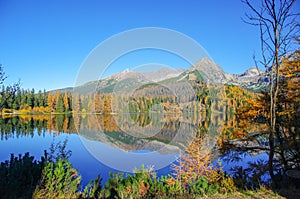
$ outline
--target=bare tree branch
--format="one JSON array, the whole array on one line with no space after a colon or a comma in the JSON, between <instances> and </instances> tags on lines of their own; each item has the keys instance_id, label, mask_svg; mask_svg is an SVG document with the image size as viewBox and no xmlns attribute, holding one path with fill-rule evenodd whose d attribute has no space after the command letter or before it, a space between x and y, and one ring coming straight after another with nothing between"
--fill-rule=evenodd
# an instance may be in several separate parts
<instances>
[{"instance_id":1,"label":"bare tree branch","mask_svg":"<svg viewBox=\"0 0 300 199\"><path fill-rule=\"evenodd\" d=\"M299 16L299 13L292 13L292 7L296 0L261 0L261 7L257 6L255 7L251 0L242 0L243 4L244 2L253 14L246 13L245 15L248 19L247 23L253 25L259 26L262 61L259 62L266 68L270 78L270 87L269 91L270 103L270 116L269 148L270 146L268 166L269 165L271 179L274 179L273 162L274 156L276 152L275 145L275 138L282 142L282 137L278 131L277 124L277 98L279 91L279 68L281 64L282 57L291 49L290 47L293 35L299 26L296 22Z\"/></svg>"}]
</instances>

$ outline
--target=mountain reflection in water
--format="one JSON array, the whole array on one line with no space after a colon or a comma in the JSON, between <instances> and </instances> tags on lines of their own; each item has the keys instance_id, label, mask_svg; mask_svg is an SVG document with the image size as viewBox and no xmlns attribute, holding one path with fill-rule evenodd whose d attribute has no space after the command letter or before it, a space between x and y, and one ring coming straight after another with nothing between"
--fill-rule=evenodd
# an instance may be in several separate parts
<instances>
[{"instance_id":1,"label":"mountain reflection in water","mask_svg":"<svg viewBox=\"0 0 300 199\"><path fill-rule=\"evenodd\" d=\"M70 161L82 176L82 183L85 184L96 177L99 173L105 182L109 176L109 172L132 172L134 168L138 168L143 164L147 167L153 166L159 176L173 173L171 167L185 150L196 135L203 134L207 134L206 148L210 146L217 158L216 146L225 126L234 122L230 121L224 122L224 115L213 116L209 118L193 114L182 117L160 115L154 114L133 114L111 115L85 115L81 114L65 115L23 115L12 117L0 118L0 123L1 141L0 148L1 152L0 157L0 162L9 159L11 153L18 154L23 154L28 151L38 159L44 154L44 150L49 150L52 143L62 142L68 138L67 148L73 152Z\"/></svg>"}]
</instances>

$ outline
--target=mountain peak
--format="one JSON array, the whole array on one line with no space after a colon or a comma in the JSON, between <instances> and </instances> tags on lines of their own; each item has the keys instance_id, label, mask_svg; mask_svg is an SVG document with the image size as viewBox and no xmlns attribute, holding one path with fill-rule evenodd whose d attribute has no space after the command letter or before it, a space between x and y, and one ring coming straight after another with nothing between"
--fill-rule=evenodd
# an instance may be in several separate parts
<instances>
[{"instance_id":1,"label":"mountain peak","mask_svg":"<svg viewBox=\"0 0 300 199\"><path fill-rule=\"evenodd\" d=\"M196 63L202 63L205 64L203 63L210 64L216 64L211 58L207 57L202 57L204 58L200 59L201 60Z\"/></svg>"},{"instance_id":2,"label":"mountain peak","mask_svg":"<svg viewBox=\"0 0 300 199\"><path fill-rule=\"evenodd\" d=\"M125 69L125 70L120 73L128 73L132 71L128 68Z\"/></svg>"},{"instance_id":3,"label":"mountain peak","mask_svg":"<svg viewBox=\"0 0 300 199\"><path fill-rule=\"evenodd\" d=\"M203 58L189 68L189 70L198 70L203 76L206 80L211 81L218 84L227 82L228 78L226 73L224 72L222 68L211 59L208 57L203 57Z\"/></svg>"},{"instance_id":4,"label":"mountain peak","mask_svg":"<svg viewBox=\"0 0 300 199\"><path fill-rule=\"evenodd\" d=\"M254 90L258 90L263 87L267 85L265 84L268 84L268 78L265 72L260 70L255 67L251 66L253 67L248 68L244 73L240 74L235 74L231 75L232 79L231 83L236 84L234 85L239 85L245 88L250 88Z\"/></svg>"},{"instance_id":5,"label":"mountain peak","mask_svg":"<svg viewBox=\"0 0 300 199\"><path fill-rule=\"evenodd\" d=\"M262 72L259 70L255 67L251 67L245 71L242 75L243 76L257 76Z\"/></svg>"}]
</instances>

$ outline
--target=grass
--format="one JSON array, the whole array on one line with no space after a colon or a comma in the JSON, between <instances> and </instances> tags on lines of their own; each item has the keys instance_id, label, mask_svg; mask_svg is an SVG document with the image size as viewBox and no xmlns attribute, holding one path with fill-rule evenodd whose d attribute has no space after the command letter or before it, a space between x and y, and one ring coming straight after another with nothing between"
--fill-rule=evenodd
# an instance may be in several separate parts
<instances>
[{"instance_id":1,"label":"grass","mask_svg":"<svg viewBox=\"0 0 300 199\"><path fill-rule=\"evenodd\" d=\"M199 198L219 199L229 199L233 198L238 199L284 199L286 198L273 191L263 186L262 185L259 189L255 190L248 190L236 191L231 193L223 194L218 193L212 196L202 197Z\"/></svg>"}]
</instances>

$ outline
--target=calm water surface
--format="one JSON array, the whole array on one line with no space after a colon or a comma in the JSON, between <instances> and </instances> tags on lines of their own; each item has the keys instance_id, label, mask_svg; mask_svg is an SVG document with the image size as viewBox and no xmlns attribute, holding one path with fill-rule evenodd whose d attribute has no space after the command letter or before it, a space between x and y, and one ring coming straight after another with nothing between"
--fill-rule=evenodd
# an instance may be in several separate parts
<instances>
[{"instance_id":1,"label":"calm water surface","mask_svg":"<svg viewBox=\"0 0 300 199\"><path fill-rule=\"evenodd\" d=\"M52 143L56 144L67 139L67 149L73 151L70 160L73 165L79 172L82 177L82 185L86 185L91 180L96 178L99 173L104 182L108 179L110 172L132 172L134 168L139 168L142 164L146 167L153 166L158 175L164 175L171 174L172 170L170 165L174 164L182 152L187 147L193 136L199 133L206 133L208 134L217 133L219 127L223 125L220 121L216 122L217 126L209 124L198 118L189 117L188 119L168 118L140 115L106 116L92 115L88 116L78 115L63 115L53 116L48 115L44 116L23 116L8 118L0 118L0 129L1 133L0 148L0 160L1 162L9 159L11 152L16 155L28 152L39 160L44 154L44 150L49 150ZM222 162L225 170L230 172L231 168L238 165L246 167L249 161L255 161L261 158L265 159L264 155L259 155L254 158L248 154L240 162L230 161L230 155L218 158L214 163ZM207 146L215 146L215 140L210 138L206 141L210 144Z\"/></svg>"},{"instance_id":2,"label":"calm water surface","mask_svg":"<svg viewBox=\"0 0 300 199\"><path fill-rule=\"evenodd\" d=\"M133 129L127 125L122 131L110 116L106 117L93 118L88 116L83 118L81 115L77 118L70 116L23 116L25 117L1 118L0 121L1 138L0 145L0 160L1 162L9 159L12 153L16 155L28 152L38 160L43 156L45 150L49 150L52 143L56 144L67 139L67 150L71 150L72 154L70 160L74 167L78 170L82 177L82 184L85 185L91 180L96 178L99 173L104 182L108 179L110 172L132 172L136 168L140 168L142 164L146 167L154 166L158 176L168 174L172 172L170 165L180 156L174 151L166 151L163 146L170 141L161 137L153 138L153 136L141 137L124 133L124 130L132 129L132 133L138 129ZM161 128L161 126L156 127L151 127L152 131L156 128ZM164 130L164 134L168 129ZM160 149L164 150L159 152Z\"/></svg>"}]
</instances>

